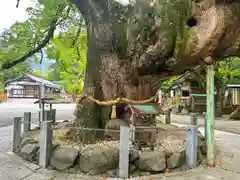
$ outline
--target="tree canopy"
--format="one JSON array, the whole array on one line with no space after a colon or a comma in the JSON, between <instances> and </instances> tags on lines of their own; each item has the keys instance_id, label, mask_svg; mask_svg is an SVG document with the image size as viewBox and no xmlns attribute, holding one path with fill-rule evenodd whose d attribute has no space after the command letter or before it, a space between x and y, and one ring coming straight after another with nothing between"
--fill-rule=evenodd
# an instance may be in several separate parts
<instances>
[{"instance_id":1,"label":"tree canopy","mask_svg":"<svg viewBox=\"0 0 240 180\"><path fill-rule=\"evenodd\" d=\"M82 16L76 7L68 1L64 0L47 0L41 0L36 3L35 7L30 7L26 9L30 17L26 21L14 23L10 28L5 30L2 34L1 42L0 55L1 64L15 60L24 61L24 56L34 56L41 48L46 47L48 57L56 60L53 72L45 74L45 78L56 81L63 85L68 92L78 91L82 91L84 80L83 82L86 64L86 57L87 47L86 43L87 34L85 24ZM192 5L190 1L186 1L182 4L181 0L155 5L162 6L159 22L164 19L163 23L165 23L163 29L167 30L165 34L170 33L167 37L176 38L176 42L168 38L169 46L177 47L174 53L179 55L178 51L182 51L185 43L181 42L186 38L182 37L185 33L179 31L189 31L184 23L189 16L190 10ZM231 83L238 82L240 74L239 61L239 57L229 57L228 60L221 62L219 66L219 73L225 83ZM127 34L137 32L138 28L144 26L145 29L150 32L152 23L149 17L142 16L141 19L135 15L145 15L143 14L137 14L144 1L136 1L136 4L128 16L134 18L138 21L135 26L131 26L136 30L124 31L128 36L126 36L130 42L136 36L130 36ZM27 63L20 63L10 69L3 71L1 77L5 80L11 79L25 72L31 72L37 75L41 74L32 70ZM117 48L121 49L126 43L124 39L124 35L116 34L115 40L118 40ZM116 19L115 15L127 15L128 11L120 14L116 10L109 21ZM118 25L111 28L124 28L125 20L120 20ZM144 11L149 13L153 10L146 4ZM134 52L137 59L147 57L136 55L137 51L135 46ZM166 85L173 81L177 77L174 77L163 84ZM176 31L172 27L183 27ZM116 7L112 2L112 10ZM177 20L175 14L179 14ZM125 17L120 16L120 19ZM70 1L76 3L75 1Z\"/></svg>"},{"instance_id":2,"label":"tree canopy","mask_svg":"<svg viewBox=\"0 0 240 180\"><path fill-rule=\"evenodd\" d=\"M45 47L48 58L56 60L54 67L52 72L47 72L44 74L45 78L56 82L64 86L65 90L70 93L77 92L81 92L83 89L84 76L86 64L86 53L87 49L86 42L86 30L85 32L83 21L77 9L71 4L64 1L43 1L45 0L37 2L35 7L30 7L26 10L30 16L25 22L15 22L9 29L5 29L2 34L0 52L0 64L2 65L7 62L11 62L22 57L27 54L29 59L33 59L40 60L36 57L36 53L40 53L40 49ZM41 72L32 69L29 65L28 60L26 62L20 63L10 69L4 70L1 76L5 81L17 77L25 72L29 72L39 76L41 76Z\"/></svg>"}]
</instances>

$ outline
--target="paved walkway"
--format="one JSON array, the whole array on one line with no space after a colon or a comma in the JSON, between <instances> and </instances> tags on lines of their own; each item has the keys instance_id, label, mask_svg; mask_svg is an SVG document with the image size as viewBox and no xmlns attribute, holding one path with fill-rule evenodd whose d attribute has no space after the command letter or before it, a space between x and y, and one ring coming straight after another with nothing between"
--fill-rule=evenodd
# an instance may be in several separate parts
<instances>
[{"instance_id":1,"label":"paved walkway","mask_svg":"<svg viewBox=\"0 0 240 180\"><path fill-rule=\"evenodd\" d=\"M240 130L240 121L236 121L224 120L227 118L226 116L221 118L216 118L215 123L215 129L219 130L227 128L239 128ZM171 117L171 123L186 124L190 124L190 116L186 115L176 115L172 114ZM198 117L197 121L199 126L204 127L205 121L202 117ZM161 118L163 118L162 116Z\"/></svg>"},{"instance_id":2,"label":"paved walkway","mask_svg":"<svg viewBox=\"0 0 240 180\"><path fill-rule=\"evenodd\" d=\"M216 168L210 168L202 166L197 168L193 170L189 170L184 172L179 172L169 173L169 175L165 177L161 175L153 175L151 179L159 180L163 179L170 180L231 180L240 180L240 168L239 164L240 160L240 135L232 134L219 131L215 131L215 136L217 149L222 150L218 153L217 164ZM86 180L97 180L104 179L101 177L88 176L79 174L70 174L66 172L57 172L53 170L47 170L43 169L36 165L27 162L23 160L19 157L12 153L6 152L11 150L11 142L12 126L4 128L0 128L1 139L0 150L0 180L30 180L34 179L39 180L48 180L52 179L57 180L77 180L81 179ZM203 134L204 128L200 127L199 129ZM147 177L141 179L145 180L150 179ZM115 178L106 178L110 180ZM137 180L138 178L132 178Z\"/></svg>"}]
</instances>

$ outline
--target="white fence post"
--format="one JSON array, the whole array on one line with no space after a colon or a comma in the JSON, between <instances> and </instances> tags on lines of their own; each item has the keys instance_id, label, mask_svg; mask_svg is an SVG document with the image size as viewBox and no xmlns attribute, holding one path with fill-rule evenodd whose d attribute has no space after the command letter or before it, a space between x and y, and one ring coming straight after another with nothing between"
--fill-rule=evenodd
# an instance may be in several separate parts
<instances>
[{"instance_id":1,"label":"white fence post","mask_svg":"<svg viewBox=\"0 0 240 180\"><path fill-rule=\"evenodd\" d=\"M12 151L16 153L20 150L19 147L20 149L21 139L21 117L14 117L13 124L13 144Z\"/></svg>"},{"instance_id":2,"label":"white fence post","mask_svg":"<svg viewBox=\"0 0 240 180\"><path fill-rule=\"evenodd\" d=\"M49 161L51 157L52 153L52 139L53 135L52 128L52 120L48 120L48 121L43 121L41 122L40 137L40 148L39 161L39 165L44 168L45 168L49 165ZM44 118L45 120L47 119L48 111L46 112L44 112Z\"/></svg>"},{"instance_id":3,"label":"white fence post","mask_svg":"<svg viewBox=\"0 0 240 180\"><path fill-rule=\"evenodd\" d=\"M190 168L195 168L197 165L197 133L198 127L195 125L188 125L188 135L186 151L186 158L187 166Z\"/></svg>"},{"instance_id":4,"label":"white fence post","mask_svg":"<svg viewBox=\"0 0 240 180\"><path fill-rule=\"evenodd\" d=\"M130 131L128 126L121 126L120 129L120 139L119 156L119 177L122 178L128 178L129 170L129 147Z\"/></svg>"}]
</instances>

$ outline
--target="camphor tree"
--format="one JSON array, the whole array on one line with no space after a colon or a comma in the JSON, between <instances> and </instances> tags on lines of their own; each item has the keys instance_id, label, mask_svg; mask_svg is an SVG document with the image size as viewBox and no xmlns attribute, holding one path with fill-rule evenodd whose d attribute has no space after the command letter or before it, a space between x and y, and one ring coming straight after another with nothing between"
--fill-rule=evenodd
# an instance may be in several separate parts
<instances>
[{"instance_id":1,"label":"camphor tree","mask_svg":"<svg viewBox=\"0 0 240 180\"><path fill-rule=\"evenodd\" d=\"M76 5L85 23L85 27L87 34L87 58L84 88L85 93L93 95L96 99L103 100L113 99L121 96L136 100L140 100L148 98L154 95L159 87L159 82L170 76L182 74L186 70L205 63L209 64L213 63L212 59L217 59L221 57L238 56L240 52L239 40L240 24L240 2L232 0L137 0L127 5L123 5L115 0L72 0L68 1L60 0L56 1L52 0L41 0L47 10L51 9L51 21L47 37L34 50L22 57L4 66L6 68L23 61L29 56L39 51L42 47L46 45L53 36L53 32L63 12L70 6L69 2ZM103 128L108 117L109 110L88 101L83 101L83 107L79 113L81 116L81 125L89 127L98 127Z\"/></svg>"}]
</instances>

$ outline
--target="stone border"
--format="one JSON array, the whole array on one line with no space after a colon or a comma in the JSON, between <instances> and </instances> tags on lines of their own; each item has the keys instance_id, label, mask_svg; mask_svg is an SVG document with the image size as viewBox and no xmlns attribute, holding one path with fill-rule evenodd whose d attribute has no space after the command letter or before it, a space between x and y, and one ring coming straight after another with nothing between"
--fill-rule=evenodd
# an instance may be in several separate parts
<instances>
[{"instance_id":1,"label":"stone border","mask_svg":"<svg viewBox=\"0 0 240 180\"><path fill-rule=\"evenodd\" d=\"M14 136L13 151L18 154L26 160L37 163L42 167L45 168L49 165L51 165L56 169L61 170L65 170L75 166L76 168L76 160L79 159L78 166L82 172L94 175L104 173L113 170L110 174L110 176L117 176L126 177L137 169L147 172L163 172L167 169L175 169L186 165L191 168L195 168L197 165L197 159L202 161L202 151L197 148L197 127L194 120L191 121L195 123L189 127L186 151L177 153L167 154L163 152L146 152L136 155L132 154L133 150L128 151L129 127L125 126L120 127L120 132L121 136L119 149L109 148L94 148L86 149L80 152L76 149L72 148L65 149L61 147L57 149L53 147L52 140L52 136L53 132L52 127L52 121L45 121L41 122L40 139L38 142L25 136L29 130L29 124L26 125L25 123L30 123L31 118L24 118L24 128L23 138L21 138L21 125L19 122L19 118L15 118L14 125ZM49 111L45 111L45 117L48 116ZM28 113L24 113L29 117L32 117ZM67 162L63 160L68 158ZM123 162L122 160L126 161L128 162Z\"/></svg>"}]
</instances>

